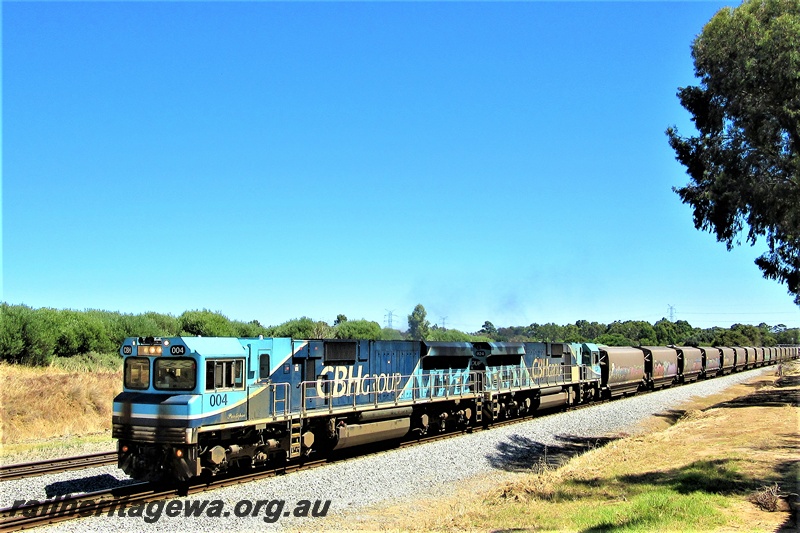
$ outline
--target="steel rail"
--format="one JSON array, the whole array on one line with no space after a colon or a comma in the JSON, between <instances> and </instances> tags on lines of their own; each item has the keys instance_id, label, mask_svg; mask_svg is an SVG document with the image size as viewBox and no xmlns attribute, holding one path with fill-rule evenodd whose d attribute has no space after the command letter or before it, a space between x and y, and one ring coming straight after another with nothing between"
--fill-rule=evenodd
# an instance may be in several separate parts
<instances>
[{"instance_id":1,"label":"steel rail","mask_svg":"<svg viewBox=\"0 0 800 533\"><path fill-rule=\"evenodd\" d=\"M68 471L112 464L117 463L117 451L103 452L80 456L68 457L39 461L0 466L0 481L5 481Z\"/></svg>"}]
</instances>

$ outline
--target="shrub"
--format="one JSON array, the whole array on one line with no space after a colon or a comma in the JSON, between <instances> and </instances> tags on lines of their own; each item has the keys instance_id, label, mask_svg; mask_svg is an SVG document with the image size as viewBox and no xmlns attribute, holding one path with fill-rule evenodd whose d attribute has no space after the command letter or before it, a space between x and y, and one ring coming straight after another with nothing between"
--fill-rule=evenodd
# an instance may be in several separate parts
<instances>
[{"instance_id":1,"label":"shrub","mask_svg":"<svg viewBox=\"0 0 800 533\"><path fill-rule=\"evenodd\" d=\"M777 510L780 496L780 489L777 482L770 486L763 486L751 496L751 501L764 511L773 512Z\"/></svg>"}]
</instances>

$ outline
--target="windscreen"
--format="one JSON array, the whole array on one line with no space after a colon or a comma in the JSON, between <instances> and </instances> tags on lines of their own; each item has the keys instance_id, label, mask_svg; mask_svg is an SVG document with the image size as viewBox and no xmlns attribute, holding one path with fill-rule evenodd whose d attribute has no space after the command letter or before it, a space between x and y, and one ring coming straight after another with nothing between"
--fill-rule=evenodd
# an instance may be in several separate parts
<instances>
[{"instance_id":1,"label":"windscreen","mask_svg":"<svg viewBox=\"0 0 800 533\"><path fill-rule=\"evenodd\" d=\"M195 389L196 379L196 364L193 359L185 358L156 358L154 364L154 388L161 390L183 390L188 391Z\"/></svg>"},{"instance_id":2,"label":"windscreen","mask_svg":"<svg viewBox=\"0 0 800 533\"><path fill-rule=\"evenodd\" d=\"M144 357L130 357L125 360L124 369L124 384L126 388L135 389L148 389L150 381L150 362L148 358Z\"/></svg>"}]
</instances>

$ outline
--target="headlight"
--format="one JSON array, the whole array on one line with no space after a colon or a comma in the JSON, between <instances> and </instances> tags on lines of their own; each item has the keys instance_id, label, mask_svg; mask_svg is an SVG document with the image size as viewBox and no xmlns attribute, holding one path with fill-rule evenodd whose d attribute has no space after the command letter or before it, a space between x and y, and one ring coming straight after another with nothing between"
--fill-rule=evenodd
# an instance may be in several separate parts
<instances>
[{"instance_id":1,"label":"headlight","mask_svg":"<svg viewBox=\"0 0 800 533\"><path fill-rule=\"evenodd\" d=\"M159 345L139 345L137 348L137 355L152 356L157 356L162 354L162 347L159 343Z\"/></svg>"}]
</instances>

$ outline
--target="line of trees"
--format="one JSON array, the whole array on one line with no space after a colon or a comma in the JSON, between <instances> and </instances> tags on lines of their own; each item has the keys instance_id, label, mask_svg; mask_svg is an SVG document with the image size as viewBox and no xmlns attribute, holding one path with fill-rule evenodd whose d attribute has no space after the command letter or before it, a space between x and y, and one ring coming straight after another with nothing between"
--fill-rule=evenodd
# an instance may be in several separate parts
<instances>
[{"instance_id":1,"label":"line of trees","mask_svg":"<svg viewBox=\"0 0 800 533\"><path fill-rule=\"evenodd\" d=\"M349 320L343 315L338 316L334 326L306 317L291 320L280 325L265 327L256 320L248 322L232 320L220 313L207 310L190 310L178 316L152 312L133 314L95 310L80 311L45 308L34 309L28 306L0 303L0 361L36 365L48 365L57 357L69 357L91 353L104 354L116 353L124 338L136 336L186 336L279 337L290 337L304 339L331 338L353 338L379 340L397 340L406 338L400 331L381 327L377 322L364 320Z\"/></svg>"},{"instance_id":2,"label":"line of trees","mask_svg":"<svg viewBox=\"0 0 800 533\"><path fill-rule=\"evenodd\" d=\"M542 341L565 342L590 342L614 346L659 345L726 346L774 346L778 344L794 344L800 340L800 329L795 328L791 329L783 325L772 326L762 323L757 326L741 324L736 324L729 328L714 327L705 329L692 327L687 321L680 320L672 322L664 318L652 324L645 321L616 321L610 324L579 320L573 324L561 325L551 323L495 328L490 321L485 322L479 333L486 335L497 341Z\"/></svg>"},{"instance_id":3,"label":"line of trees","mask_svg":"<svg viewBox=\"0 0 800 533\"><path fill-rule=\"evenodd\" d=\"M535 323L525 326L495 327L490 321L486 321L480 330L461 340L481 339L499 342L590 342L612 346L662 345L761 346L774 346L778 344L796 344L800 339L800 328L788 328L784 325L770 326L762 322L759 326L736 324L729 328L716 327L705 329L692 327L687 321L681 320L673 322L663 318L653 324L643 321L616 321L610 324L580 320L573 324L561 325L553 323L541 324ZM439 340L437 333L442 330L436 326L431 326L427 320L424 307L420 303L408 317L410 338L426 340Z\"/></svg>"},{"instance_id":4,"label":"line of trees","mask_svg":"<svg viewBox=\"0 0 800 533\"><path fill-rule=\"evenodd\" d=\"M45 308L34 309L25 305L11 305L0 302L0 359L4 361L37 365L47 365L56 357L67 357L90 353L113 353L117 351L123 339L129 336L164 336L187 335L222 336L256 336L267 330L255 321L249 323L232 321L220 314L207 311L188 311L177 317L171 315L151 312L136 315L97 310L76 311Z\"/></svg>"},{"instance_id":5,"label":"line of trees","mask_svg":"<svg viewBox=\"0 0 800 533\"><path fill-rule=\"evenodd\" d=\"M0 360L31 365L48 365L57 357L69 357L91 353L112 354L117 352L123 339L132 336L180 336L289 337L303 339L340 338L379 340L419 340L452 342L485 341L511 341L592 342L609 345L760 345L794 344L800 341L800 328L789 329L782 325L771 327L765 324L757 326L737 324L730 328L695 329L686 321L671 322L663 319L653 324L641 321L629 321L606 324L582 320L563 326L552 323L524 326L496 327L488 320L478 332L470 333L431 325L421 304L409 315L407 332L382 327L377 322L365 320L348 320L344 314L338 315L333 325L305 317L290 320L280 325L265 327L256 320L248 322L232 320L220 313L207 310L191 310L177 316L152 312L133 314L95 310L80 311L45 308L34 309L28 306L0 303Z\"/></svg>"}]
</instances>

